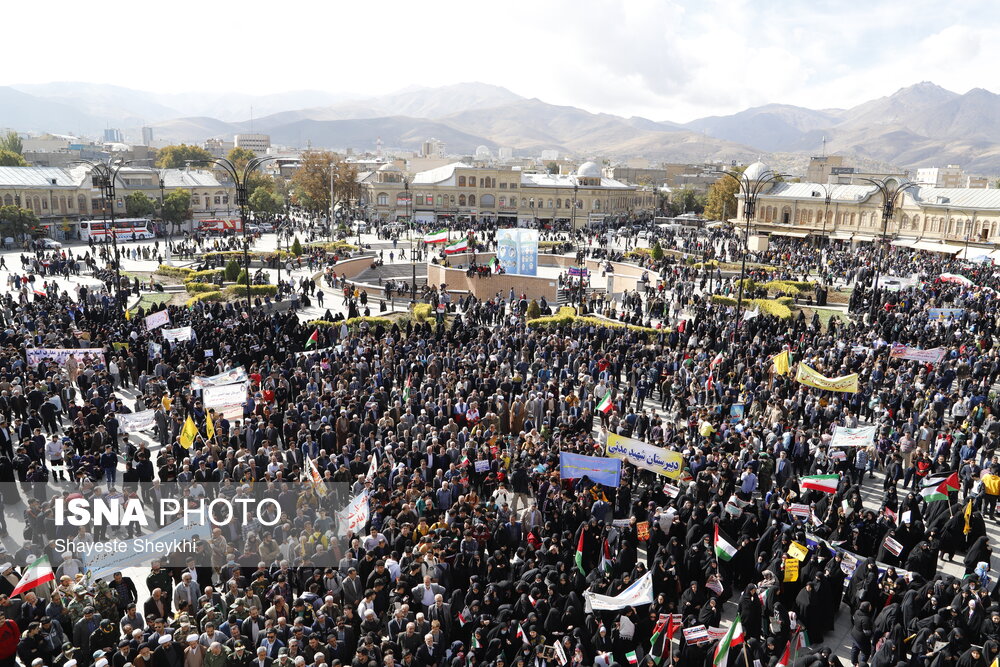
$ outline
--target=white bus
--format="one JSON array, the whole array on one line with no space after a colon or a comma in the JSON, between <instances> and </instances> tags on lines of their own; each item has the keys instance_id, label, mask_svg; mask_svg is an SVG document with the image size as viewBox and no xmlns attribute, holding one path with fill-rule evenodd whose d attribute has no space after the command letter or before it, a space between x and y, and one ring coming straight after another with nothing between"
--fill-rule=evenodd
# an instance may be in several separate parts
<instances>
[{"instance_id":1,"label":"white bus","mask_svg":"<svg viewBox=\"0 0 1000 667\"><path fill-rule=\"evenodd\" d=\"M125 218L114 220L114 233L117 241L146 240L155 238L152 224L149 220L142 218ZM91 238L96 242L111 242L110 221L79 221L80 239L87 243Z\"/></svg>"}]
</instances>

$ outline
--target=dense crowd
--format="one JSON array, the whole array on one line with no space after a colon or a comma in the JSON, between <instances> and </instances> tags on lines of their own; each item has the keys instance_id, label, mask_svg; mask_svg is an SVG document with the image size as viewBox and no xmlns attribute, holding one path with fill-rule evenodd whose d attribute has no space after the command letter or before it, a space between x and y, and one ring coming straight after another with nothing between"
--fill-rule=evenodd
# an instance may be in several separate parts
<instances>
[{"instance_id":1,"label":"dense crowd","mask_svg":"<svg viewBox=\"0 0 1000 667\"><path fill-rule=\"evenodd\" d=\"M0 572L0 667L19 661L26 667L250 667L407 665L712 664L721 641L690 630L725 628L738 613L744 642L731 642L728 665L988 666L1000 652L1000 607L986 531L1000 493L1000 398L991 389L1000 374L995 338L997 280L990 271L962 266L972 286L938 281L955 264L926 256L886 256L884 267L919 279L897 292L865 290L874 254L830 250L826 268L856 285L852 319L740 317L732 306L714 304L698 270L671 257L647 264L651 287L631 293L619 308L650 324L649 302L659 299L659 332L598 325L526 326L527 300L515 294L447 301L448 321L312 325L258 303L209 303L167 308L171 327L192 327L192 341L170 343L146 328L142 309L125 316L112 299L20 288L0 301L0 486L8 522L16 515L25 532ZM276 497L284 514L277 526L231 525L202 541L200 557L144 570L144 589L122 573L91 580L79 559L59 553L50 540L127 538L128 534L83 526L68 535L52 521L54 499L65 491L42 484L67 479L88 498L140 482L178 482L217 487L218 494L254 493ZM601 456L608 434L619 434L683 454L685 469L678 480L625 464L618 487L560 477L559 452ZM191 379L244 368L250 388L238 419L207 410ZM345 537L332 509L304 485L308 461L339 490L337 501L369 493L370 520ZM822 391L793 380L797 362L830 377L859 374L857 393ZM587 592L616 597L649 574L654 602L594 611ZM51 557L57 580L10 599L23 569L42 553ZM103 348L105 356L31 365L24 353L29 348ZM878 427L870 447L831 448L833 428ZM155 425L142 439L121 431L120 415L154 409ZM891 344L947 350L939 364L892 358ZM728 239L689 237L698 254L726 259ZM850 617L850 659L840 658L833 627L840 616ZM803 488L802 476L839 474L835 493ZM926 481L959 478L940 501L922 497ZM945 575L938 560L963 558L965 577ZM180 443L189 416L200 433L189 449ZM719 558L717 533L731 537L732 559ZM777 372L772 356L788 351L790 373ZM931 318L929 308L962 308L948 319Z\"/></svg>"}]
</instances>

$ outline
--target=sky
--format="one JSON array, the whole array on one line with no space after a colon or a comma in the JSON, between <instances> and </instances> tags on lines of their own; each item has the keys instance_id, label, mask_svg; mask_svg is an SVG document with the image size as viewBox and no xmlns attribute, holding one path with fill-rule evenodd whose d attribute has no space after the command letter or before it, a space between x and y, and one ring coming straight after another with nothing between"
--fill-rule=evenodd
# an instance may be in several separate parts
<instances>
[{"instance_id":1,"label":"sky","mask_svg":"<svg viewBox=\"0 0 1000 667\"><path fill-rule=\"evenodd\" d=\"M307 89L375 96L414 86L434 87L473 80L503 86L520 95L599 112L681 122L708 115L723 115L766 103L785 103L815 108L848 107L926 80L960 93L979 86L1000 92L991 75L1000 59L1000 6L989 0L950 2L868 0L864 2L737 0L567 0L483 2L450 0L353 2L342 1L178 0L165 4L106 0L99 4L50 0L44 13L58 20L42 20L34 3L8 3L4 18L8 24L39 28L10 31L4 37L7 54L24 53L0 73L0 86L78 80L167 93L232 91L247 94L268 94ZM109 67L99 55L104 48L114 59Z\"/></svg>"}]
</instances>

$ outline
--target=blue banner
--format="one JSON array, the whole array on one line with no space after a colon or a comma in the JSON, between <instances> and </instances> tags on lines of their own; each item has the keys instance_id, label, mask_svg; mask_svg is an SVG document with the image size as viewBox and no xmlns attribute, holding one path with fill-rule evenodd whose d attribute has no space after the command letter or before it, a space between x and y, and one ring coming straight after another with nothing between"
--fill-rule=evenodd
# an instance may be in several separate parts
<instances>
[{"instance_id":1,"label":"blue banner","mask_svg":"<svg viewBox=\"0 0 1000 667\"><path fill-rule=\"evenodd\" d=\"M579 479L585 476L591 481L608 486L615 487L620 486L622 460L615 458L596 457L564 452L560 452L560 479Z\"/></svg>"},{"instance_id":2,"label":"blue banner","mask_svg":"<svg viewBox=\"0 0 1000 667\"><path fill-rule=\"evenodd\" d=\"M537 275L538 231L534 229L526 229L513 228L497 230L497 259L506 274L526 275L533 276Z\"/></svg>"},{"instance_id":3,"label":"blue banner","mask_svg":"<svg viewBox=\"0 0 1000 667\"><path fill-rule=\"evenodd\" d=\"M964 314L964 309L960 308L931 308L928 312L929 320L939 320L960 319Z\"/></svg>"}]
</instances>

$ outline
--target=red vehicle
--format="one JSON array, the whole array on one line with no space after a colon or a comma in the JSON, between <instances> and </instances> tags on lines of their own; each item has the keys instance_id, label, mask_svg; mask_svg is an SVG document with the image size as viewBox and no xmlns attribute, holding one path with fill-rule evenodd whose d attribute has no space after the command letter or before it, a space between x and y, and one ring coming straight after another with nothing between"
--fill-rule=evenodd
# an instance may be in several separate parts
<instances>
[{"instance_id":1,"label":"red vehicle","mask_svg":"<svg viewBox=\"0 0 1000 667\"><path fill-rule=\"evenodd\" d=\"M229 233L243 233L242 221L237 218L233 219L208 219L200 221L198 225L198 231L203 233L221 235Z\"/></svg>"}]
</instances>

